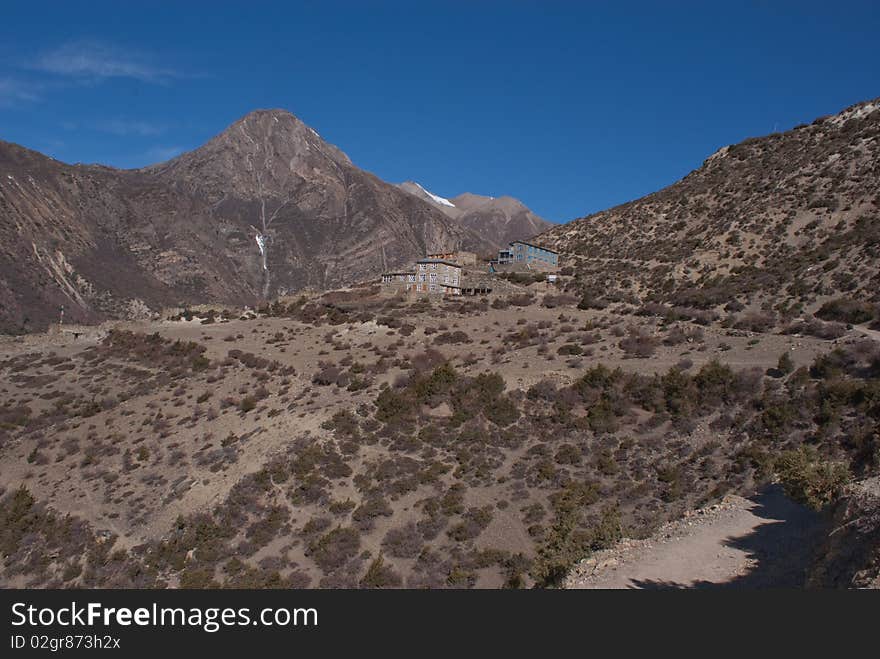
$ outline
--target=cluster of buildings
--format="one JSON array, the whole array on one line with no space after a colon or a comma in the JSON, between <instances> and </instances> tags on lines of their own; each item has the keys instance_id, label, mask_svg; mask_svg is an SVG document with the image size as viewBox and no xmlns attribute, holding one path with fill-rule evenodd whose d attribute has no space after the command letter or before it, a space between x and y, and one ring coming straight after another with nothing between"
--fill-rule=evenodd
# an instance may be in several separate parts
<instances>
[{"instance_id":1,"label":"cluster of buildings","mask_svg":"<svg viewBox=\"0 0 880 659\"><path fill-rule=\"evenodd\" d=\"M477 254L471 252L455 251L430 254L414 263L412 269L383 273L381 279L383 287L389 291L421 294L452 295L477 295L491 293L491 285L483 273L476 272L478 264ZM488 273L520 269L548 271L555 271L558 266L558 254L552 250L521 241L516 241L509 244L508 248L499 251L498 258L489 260Z\"/></svg>"}]
</instances>

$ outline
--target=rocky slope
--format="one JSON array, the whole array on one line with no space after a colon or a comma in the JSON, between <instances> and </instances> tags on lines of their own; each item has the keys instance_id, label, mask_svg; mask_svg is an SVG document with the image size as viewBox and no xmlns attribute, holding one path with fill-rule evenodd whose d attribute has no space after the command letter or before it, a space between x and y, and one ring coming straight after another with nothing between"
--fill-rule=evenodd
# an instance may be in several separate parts
<instances>
[{"instance_id":1,"label":"rocky slope","mask_svg":"<svg viewBox=\"0 0 880 659\"><path fill-rule=\"evenodd\" d=\"M735 301L794 314L827 295L880 302L880 99L876 99L790 130L722 148L706 160L701 167L669 187L635 201L553 228L537 240L559 250L577 275L579 290L609 300L639 304L649 300L708 310Z\"/></svg>"},{"instance_id":2,"label":"rocky slope","mask_svg":"<svg viewBox=\"0 0 880 659\"><path fill-rule=\"evenodd\" d=\"M109 316L132 316L170 303L218 301L243 304L305 288L331 288L372 277L386 268L397 267L429 251L455 248L486 249L485 241L456 224L442 212L353 165L347 156L287 111L271 110L250 113L199 149L159 165L131 172L98 166L68 165L13 144L0 143L0 332L18 332L44 328L64 305L67 320L86 322Z\"/></svg>"},{"instance_id":3,"label":"rocky slope","mask_svg":"<svg viewBox=\"0 0 880 659\"><path fill-rule=\"evenodd\" d=\"M536 215L520 201L510 196L493 197L464 193L451 199L446 199L430 192L417 183L405 182L397 186L411 194L432 204L452 218L462 227L472 232L491 245L493 251L518 239L527 239L550 228L553 224Z\"/></svg>"},{"instance_id":4,"label":"rocky slope","mask_svg":"<svg viewBox=\"0 0 880 659\"><path fill-rule=\"evenodd\" d=\"M831 528L808 575L808 586L816 588L880 588L880 478L874 477L855 484L849 490L833 507Z\"/></svg>"}]
</instances>

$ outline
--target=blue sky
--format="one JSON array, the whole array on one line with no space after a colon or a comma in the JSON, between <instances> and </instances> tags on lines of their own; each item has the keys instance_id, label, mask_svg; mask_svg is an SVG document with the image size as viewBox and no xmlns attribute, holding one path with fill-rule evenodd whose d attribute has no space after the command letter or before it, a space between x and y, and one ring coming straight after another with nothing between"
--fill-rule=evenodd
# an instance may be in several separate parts
<instances>
[{"instance_id":1,"label":"blue sky","mask_svg":"<svg viewBox=\"0 0 880 659\"><path fill-rule=\"evenodd\" d=\"M4 3L0 25L0 139L16 142L69 162L95 162L136 168L196 147L253 108L280 107L292 111L361 166L388 181L416 180L437 194L451 196L464 191L493 195L512 194L552 221L566 221L646 194L680 179L720 146L796 125L880 94L880 5L876 2L643 2L366 2L97 2Z\"/></svg>"}]
</instances>

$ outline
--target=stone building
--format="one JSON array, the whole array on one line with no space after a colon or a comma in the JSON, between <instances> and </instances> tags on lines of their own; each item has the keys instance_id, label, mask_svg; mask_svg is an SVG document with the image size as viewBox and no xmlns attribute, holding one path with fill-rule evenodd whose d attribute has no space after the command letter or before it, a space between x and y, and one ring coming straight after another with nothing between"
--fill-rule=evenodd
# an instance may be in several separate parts
<instances>
[{"instance_id":1,"label":"stone building","mask_svg":"<svg viewBox=\"0 0 880 659\"><path fill-rule=\"evenodd\" d=\"M415 267L415 281L406 289L419 293L454 295L461 295L462 266L455 262L441 259L427 258L416 261Z\"/></svg>"},{"instance_id":2,"label":"stone building","mask_svg":"<svg viewBox=\"0 0 880 659\"><path fill-rule=\"evenodd\" d=\"M435 295L461 295L463 286L463 264L457 261L445 258L439 258L435 255L431 255L415 262L412 269L383 273L381 277L381 283L384 290L396 293L400 292ZM468 292L475 295L475 289L482 293L488 292L483 285L477 287L472 286ZM476 263L476 255L471 253L455 252L459 255L464 254L466 259L469 253Z\"/></svg>"},{"instance_id":3,"label":"stone building","mask_svg":"<svg viewBox=\"0 0 880 659\"><path fill-rule=\"evenodd\" d=\"M415 283L416 279L416 274L413 269L408 271L390 272L382 274L381 281L383 288L390 291L405 292L409 290L409 286Z\"/></svg>"}]
</instances>

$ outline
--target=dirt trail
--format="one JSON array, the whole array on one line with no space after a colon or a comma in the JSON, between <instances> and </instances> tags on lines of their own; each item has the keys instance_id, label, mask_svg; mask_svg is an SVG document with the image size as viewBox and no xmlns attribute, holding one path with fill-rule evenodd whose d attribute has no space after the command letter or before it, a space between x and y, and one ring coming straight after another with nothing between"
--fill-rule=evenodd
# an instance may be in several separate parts
<instances>
[{"instance_id":1,"label":"dirt trail","mask_svg":"<svg viewBox=\"0 0 880 659\"><path fill-rule=\"evenodd\" d=\"M867 324L864 325L859 325L855 326L858 331L862 333L867 337L872 339L880 343L880 331L874 330L868 328Z\"/></svg>"},{"instance_id":2,"label":"dirt trail","mask_svg":"<svg viewBox=\"0 0 880 659\"><path fill-rule=\"evenodd\" d=\"M821 538L824 526L820 516L788 499L778 488L770 488L765 492L749 499L736 496L727 497L722 503L690 514L683 519L664 526L648 540L625 540L615 548L597 553L577 566L566 580L566 587L596 589L708 588L719 587L738 588L801 587L814 547Z\"/></svg>"}]
</instances>

